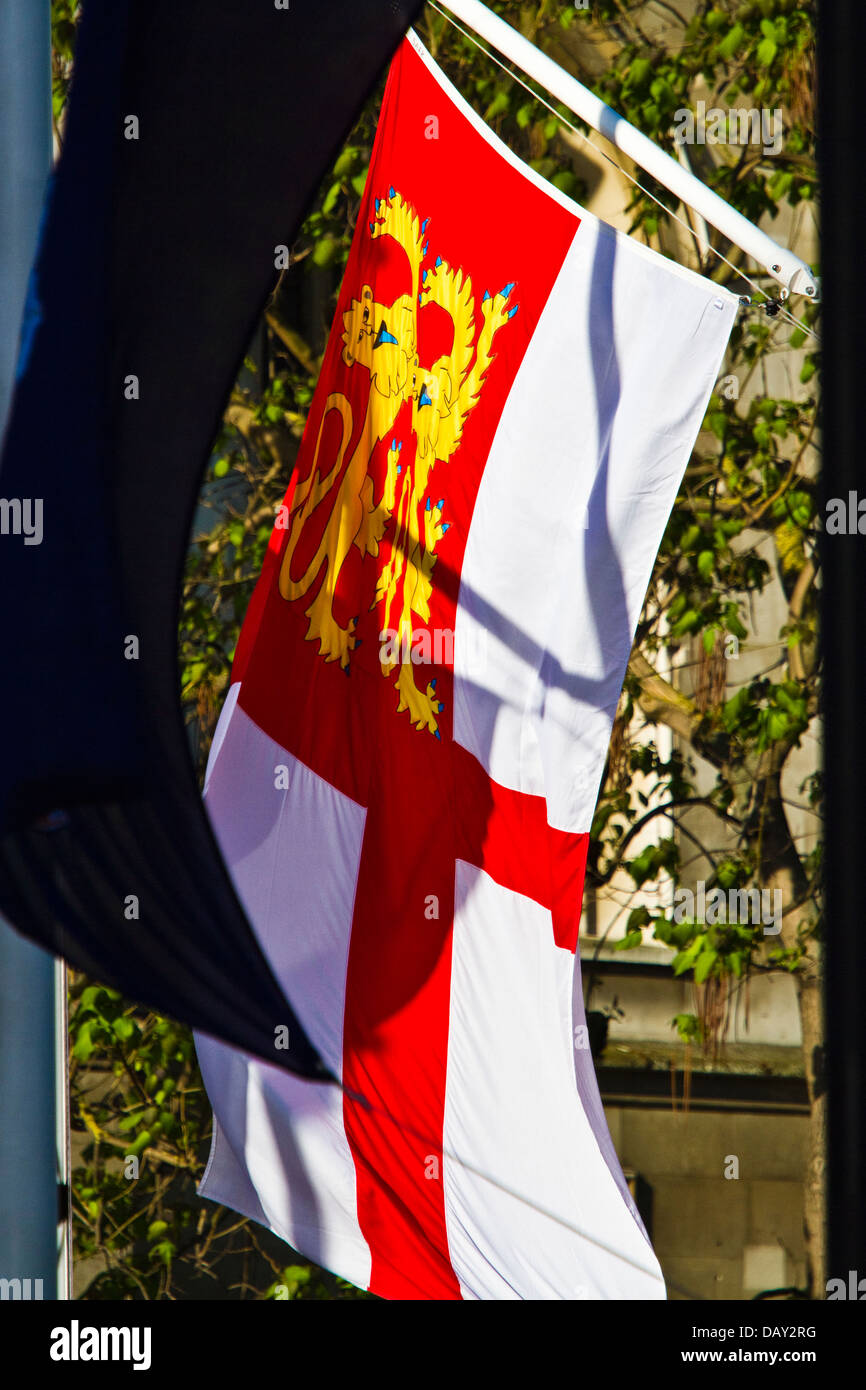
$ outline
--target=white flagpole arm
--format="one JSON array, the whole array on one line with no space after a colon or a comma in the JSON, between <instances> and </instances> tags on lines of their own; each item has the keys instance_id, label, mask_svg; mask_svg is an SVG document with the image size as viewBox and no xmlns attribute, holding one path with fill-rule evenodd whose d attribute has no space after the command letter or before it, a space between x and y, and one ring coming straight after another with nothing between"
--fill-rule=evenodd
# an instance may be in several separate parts
<instances>
[{"instance_id":1,"label":"white flagpole arm","mask_svg":"<svg viewBox=\"0 0 866 1390\"><path fill-rule=\"evenodd\" d=\"M783 288L783 299L789 294L802 294L815 300L819 294L816 279L810 267L790 251L780 246L727 202L527 40L478 0L440 0L441 4L598 132L747 254Z\"/></svg>"}]
</instances>

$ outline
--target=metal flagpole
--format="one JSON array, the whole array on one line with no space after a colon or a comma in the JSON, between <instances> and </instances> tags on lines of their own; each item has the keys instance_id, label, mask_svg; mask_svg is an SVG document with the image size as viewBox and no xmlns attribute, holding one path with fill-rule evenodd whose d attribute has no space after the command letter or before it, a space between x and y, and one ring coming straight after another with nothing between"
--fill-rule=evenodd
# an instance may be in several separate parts
<instances>
[{"instance_id":1,"label":"metal flagpole","mask_svg":"<svg viewBox=\"0 0 866 1390\"><path fill-rule=\"evenodd\" d=\"M22 938L0 919L0 1298L66 1298L67 1282L58 1290L58 1227L57 1142L59 1129L65 1156L68 1120L57 1114L56 1065L65 1068L65 1034L58 1049L56 962L48 953ZM0 437L5 426L13 389L20 323L52 152L50 0L5 0L0 6ZM20 537L3 533L0 544L20 543ZM63 1258L68 1254L64 1237Z\"/></svg>"},{"instance_id":2,"label":"metal flagpole","mask_svg":"<svg viewBox=\"0 0 866 1390\"><path fill-rule=\"evenodd\" d=\"M809 265L779 245L637 129L478 0L441 0L441 4L556 98L697 213L743 251L784 288L782 298L795 293L817 299L818 285Z\"/></svg>"}]
</instances>

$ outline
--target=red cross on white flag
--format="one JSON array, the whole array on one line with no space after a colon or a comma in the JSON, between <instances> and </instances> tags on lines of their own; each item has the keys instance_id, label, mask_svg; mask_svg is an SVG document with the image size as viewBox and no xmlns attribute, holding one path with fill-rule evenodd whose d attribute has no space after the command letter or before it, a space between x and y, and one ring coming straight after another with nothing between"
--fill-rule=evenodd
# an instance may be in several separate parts
<instances>
[{"instance_id":1,"label":"red cross on white flag","mask_svg":"<svg viewBox=\"0 0 866 1390\"><path fill-rule=\"evenodd\" d=\"M306 1082L205 1038L197 1046L215 1114L215 1139L201 1192L261 1221L318 1263L386 1298L462 1299L664 1298L664 1282L610 1142L586 1037L576 949L588 833L633 634L660 540L719 368L738 304L733 296L610 229L518 161L463 102L413 36L394 59L340 300L301 449L239 644L229 694L213 746L205 799L226 860L265 952L308 1034L343 1087Z\"/></svg>"}]
</instances>

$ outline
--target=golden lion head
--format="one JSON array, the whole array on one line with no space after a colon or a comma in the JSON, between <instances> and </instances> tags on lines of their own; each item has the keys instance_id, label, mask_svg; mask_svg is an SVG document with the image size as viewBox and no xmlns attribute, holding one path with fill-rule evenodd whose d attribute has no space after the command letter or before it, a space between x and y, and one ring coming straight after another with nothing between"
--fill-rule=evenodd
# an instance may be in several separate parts
<instances>
[{"instance_id":1,"label":"golden lion head","mask_svg":"<svg viewBox=\"0 0 866 1390\"><path fill-rule=\"evenodd\" d=\"M414 320L410 296L403 296L390 306L375 302L371 286L364 284L360 299L353 299L349 308L343 315L343 362L350 367L358 363L370 372L372 386L385 397L403 394L410 374L410 359L414 354Z\"/></svg>"}]
</instances>

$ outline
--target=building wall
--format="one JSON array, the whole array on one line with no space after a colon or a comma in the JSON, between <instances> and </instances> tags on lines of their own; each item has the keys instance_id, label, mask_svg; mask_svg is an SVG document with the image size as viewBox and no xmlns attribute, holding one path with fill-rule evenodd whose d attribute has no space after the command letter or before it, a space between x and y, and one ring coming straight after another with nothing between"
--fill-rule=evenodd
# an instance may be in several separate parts
<instances>
[{"instance_id":1,"label":"building wall","mask_svg":"<svg viewBox=\"0 0 866 1390\"><path fill-rule=\"evenodd\" d=\"M806 1165L807 1115L659 1109L605 1106L610 1131L624 1167L641 1175L652 1192L651 1237L672 1299L750 1300L759 1292L782 1287L805 1288L806 1272L803 1226L802 1176ZM725 1170L733 1171L732 1156L738 1162L739 1177L725 1177Z\"/></svg>"},{"instance_id":2,"label":"building wall","mask_svg":"<svg viewBox=\"0 0 866 1390\"><path fill-rule=\"evenodd\" d=\"M582 966L588 1009L604 1012L613 1009L614 1001L623 1014L611 1016L608 1035L610 1043L629 1043L640 1040L674 1043L678 1040L672 1022L675 1014L696 1011L695 988L690 978L676 977L667 969L658 968L651 974L640 974L635 960L632 973L621 973L623 959L631 966L634 955L658 957L658 948L641 948L621 954L618 962L601 960L593 968L586 959L590 953L584 944ZM801 1044L801 1028L795 981L790 974L772 973L756 976L739 989L731 1010L730 1026L725 1041L726 1045L746 1044L798 1049ZM670 953L666 951L663 961L669 963Z\"/></svg>"}]
</instances>

